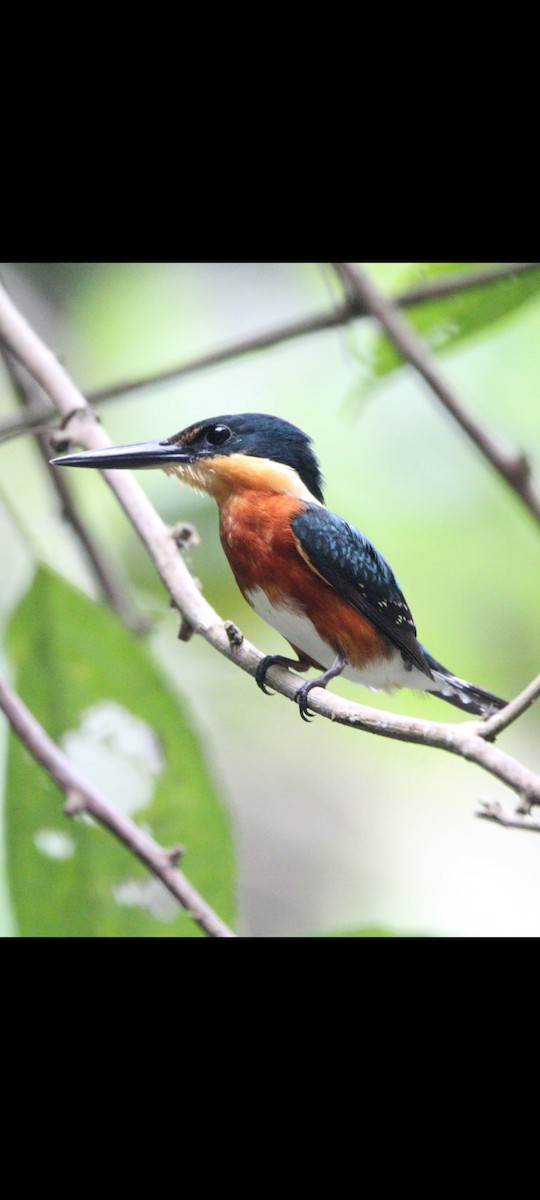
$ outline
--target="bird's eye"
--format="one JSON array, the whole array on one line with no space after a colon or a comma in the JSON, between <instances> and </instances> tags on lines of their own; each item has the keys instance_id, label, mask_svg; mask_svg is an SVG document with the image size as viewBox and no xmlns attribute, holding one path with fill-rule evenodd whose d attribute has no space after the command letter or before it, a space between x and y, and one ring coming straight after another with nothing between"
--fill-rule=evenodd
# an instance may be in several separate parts
<instances>
[{"instance_id":1,"label":"bird's eye","mask_svg":"<svg viewBox=\"0 0 540 1200\"><path fill-rule=\"evenodd\" d=\"M218 424L209 429L206 435L207 442L214 446L218 446L229 440L231 436L231 431L227 426Z\"/></svg>"}]
</instances>

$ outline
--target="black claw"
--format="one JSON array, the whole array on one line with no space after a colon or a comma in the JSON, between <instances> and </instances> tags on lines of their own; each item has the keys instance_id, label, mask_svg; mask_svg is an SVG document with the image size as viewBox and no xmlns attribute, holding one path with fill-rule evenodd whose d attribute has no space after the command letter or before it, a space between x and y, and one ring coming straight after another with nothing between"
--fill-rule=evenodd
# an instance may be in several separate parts
<instances>
[{"instance_id":1,"label":"black claw","mask_svg":"<svg viewBox=\"0 0 540 1200\"><path fill-rule=\"evenodd\" d=\"M268 690L265 684L265 679L268 669L273 665L278 665L296 670L303 671L308 669L308 663L300 659L295 660L279 655L266 655L258 664L255 675L256 682L260 689L267 695L274 695L275 693Z\"/></svg>"},{"instance_id":2,"label":"black claw","mask_svg":"<svg viewBox=\"0 0 540 1200\"><path fill-rule=\"evenodd\" d=\"M311 723L313 717L308 716L308 698L310 687L308 684L304 684L299 690L295 698L298 704L301 718L307 723Z\"/></svg>"},{"instance_id":3,"label":"black claw","mask_svg":"<svg viewBox=\"0 0 540 1200\"><path fill-rule=\"evenodd\" d=\"M256 669L255 677L257 685L266 695L271 696L275 694L265 686L265 677L268 670L276 660L276 657L271 655L266 655L259 663Z\"/></svg>"},{"instance_id":4,"label":"black claw","mask_svg":"<svg viewBox=\"0 0 540 1200\"><path fill-rule=\"evenodd\" d=\"M312 688L318 686L324 688L330 680L341 674L346 664L345 656L342 651L338 651L331 667L316 679L302 685L296 694L295 699L299 707L301 718L309 724L313 718L308 715L309 710L308 703L309 694ZM265 677L268 670L272 665L280 665L302 671L309 669L309 663L301 658L297 661L278 655L266 655L259 663L256 669L255 678L258 687L267 695L274 695L265 687Z\"/></svg>"},{"instance_id":5,"label":"black claw","mask_svg":"<svg viewBox=\"0 0 540 1200\"><path fill-rule=\"evenodd\" d=\"M296 696L302 719L310 722L312 718L308 717L308 696L312 688L317 687L326 688L327 683L341 674L346 664L345 654L340 649L337 653L332 666L316 679L304 684L299 690Z\"/></svg>"}]
</instances>

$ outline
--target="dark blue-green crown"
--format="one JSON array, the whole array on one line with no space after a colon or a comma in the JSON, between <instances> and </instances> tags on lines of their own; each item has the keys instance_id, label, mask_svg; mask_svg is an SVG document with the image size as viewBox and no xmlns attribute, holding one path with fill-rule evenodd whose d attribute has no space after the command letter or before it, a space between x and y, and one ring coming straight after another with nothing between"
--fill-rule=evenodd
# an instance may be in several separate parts
<instances>
[{"instance_id":1,"label":"dark blue-green crown","mask_svg":"<svg viewBox=\"0 0 540 1200\"><path fill-rule=\"evenodd\" d=\"M318 461L312 447L311 439L300 429L284 419L266 414L246 413L225 415L198 422L167 439L168 443L190 450L199 457L240 454L279 462L294 469L311 494L322 503L323 499L323 481Z\"/></svg>"}]
</instances>

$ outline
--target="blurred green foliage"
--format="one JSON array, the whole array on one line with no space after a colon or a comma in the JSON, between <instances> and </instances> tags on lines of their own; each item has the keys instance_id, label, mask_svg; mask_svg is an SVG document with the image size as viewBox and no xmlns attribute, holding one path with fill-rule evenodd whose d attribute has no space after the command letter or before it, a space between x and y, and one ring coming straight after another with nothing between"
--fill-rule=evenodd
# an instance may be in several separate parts
<instances>
[{"instance_id":1,"label":"blurred green foliage","mask_svg":"<svg viewBox=\"0 0 540 1200\"><path fill-rule=\"evenodd\" d=\"M227 921L233 918L233 890L239 891L239 931L247 935L390 936L396 934L537 935L540 928L539 839L508 835L472 817L479 798L509 800L503 789L474 769L440 754L356 734L320 720L305 728L293 707L261 696L251 681L196 638L184 646L154 568L97 474L80 472L69 478L82 511L153 623L147 645L129 635L96 600L96 583L70 530L61 520L46 475L29 438L1 445L0 554L4 567L0 620L13 622L6 664L38 718L113 801L128 804L149 785L134 814L164 844L184 843L186 874ZM406 369L369 322L361 321L102 406L101 416L113 440L122 443L166 435L202 417L250 409L277 413L311 433L326 476L327 503L364 531L392 563L428 649L455 672L501 694L515 694L539 670L540 535L530 516ZM84 389L167 367L225 343L329 306L328 280L317 264L14 264L6 277L13 294ZM7 885L0 895L0 931L39 936L187 936L194 930L158 893L141 867L105 831L61 815L62 798L18 745L11 745L5 795ZM444 366L474 414L499 438L528 453L539 479L540 308L538 271L407 310L435 350L447 349ZM279 652L284 644L243 603L221 551L214 506L157 472L139 478L166 521L193 520L202 539L189 560L211 603L264 651ZM457 714L432 698L413 693L371 696L339 680L340 693L411 715L454 720ZM368 264L390 293L440 273L480 264ZM504 736L504 747L540 771L538 705ZM14 411L7 379L0 387L0 420ZM233 870L226 804L233 822L238 870Z\"/></svg>"},{"instance_id":2,"label":"blurred green foliage","mask_svg":"<svg viewBox=\"0 0 540 1200\"><path fill-rule=\"evenodd\" d=\"M53 740L60 744L97 787L101 775L104 791L133 816L164 848L184 839L187 851L184 864L190 880L227 922L234 917L234 869L229 824L183 704L172 692L143 644L126 631L117 617L43 567L16 612L7 639L18 692ZM14 735L10 735L6 795L6 844L10 888L18 929L23 936L197 936L201 931L162 887L115 838L87 817L66 820L57 788Z\"/></svg>"},{"instance_id":3,"label":"blurred green foliage","mask_svg":"<svg viewBox=\"0 0 540 1200\"><path fill-rule=\"evenodd\" d=\"M407 307L407 318L433 349L440 353L484 330L494 323L505 320L540 291L540 267L530 271L508 275L487 284ZM366 380L366 387L403 365L403 357L387 336L382 335L375 339L370 366L370 376ZM424 282L485 267L484 263L434 263L419 265L405 273L400 282L400 290L405 290L409 284L418 282L419 277Z\"/></svg>"}]
</instances>

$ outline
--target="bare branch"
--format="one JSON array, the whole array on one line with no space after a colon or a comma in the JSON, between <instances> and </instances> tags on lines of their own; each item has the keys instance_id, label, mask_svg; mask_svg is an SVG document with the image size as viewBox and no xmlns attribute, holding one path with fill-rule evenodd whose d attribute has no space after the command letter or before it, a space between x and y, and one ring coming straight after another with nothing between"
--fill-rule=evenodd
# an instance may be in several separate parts
<instances>
[{"instance_id":1,"label":"bare branch","mask_svg":"<svg viewBox=\"0 0 540 1200\"><path fill-rule=\"evenodd\" d=\"M510 263L497 266L492 266L459 272L429 280L409 288L393 299L401 307L407 307L445 297L465 290L469 290L532 270L538 267L540 263Z\"/></svg>"},{"instance_id":2,"label":"bare branch","mask_svg":"<svg viewBox=\"0 0 540 1200\"><path fill-rule=\"evenodd\" d=\"M540 695L540 675L538 675L520 694L502 709L485 720L479 731L486 741L494 740L497 735L511 724L529 708Z\"/></svg>"},{"instance_id":3,"label":"bare branch","mask_svg":"<svg viewBox=\"0 0 540 1200\"><path fill-rule=\"evenodd\" d=\"M536 833L540 833L540 823L531 818L527 810L525 812L518 810L511 812L505 809L499 803L485 803L482 807L476 814L477 817L494 822L505 827L514 828L521 830L528 830Z\"/></svg>"},{"instance_id":4,"label":"bare branch","mask_svg":"<svg viewBox=\"0 0 540 1200\"><path fill-rule=\"evenodd\" d=\"M131 597L114 564L94 535L78 509L72 490L67 479L50 466L50 442L47 436L40 434L37 439L38 450L60 503L61 513L71 525L82 547L102 594L124 621L128 628L137 633L148 632L148 623L142 615L136 612ZM5 351L0 351L17 399L28 411L35 403L36 384L19 363Z\"/></svg>"},{"instance_id":5,"label":"bare branch","mask_svg":"<svg viewBox=\"0 0 540 1200\"><path fill-rule=\"evenodd\" d=\"M356 288L349 288L346 303L336 307L332 312L326 312L289 322L248 338L238 340L166 370L121 381L115 384L88 392L88 402L96 405L152 387L176 381L189 375L304 336L345 325L354 320L371 316L371 309L361 298ZM393 304L402 307L420 304L467 289L478 287L511 276L532 270L540 265L536 263L508 263L499 266L457 273L449 277L427 281L405 290L393 299ZM0 442L25 433L46 432L46 424L55 414L54 407L46 402L36 402L24 417L9 419L0 426Z\"/></svg>"},{"instance_id":6,"label":"bare branch","mask_svg":"<svg viewBox=\"0 0 540 1200\"><path fill-rule=\"evenodd\" d=\"M15 415L7 419L0 424L0 444L13 440L21 436L28 435L46 434L50 432L51 422L54 418L54 409L45 401L41 401L22 415Z\"/></svg>"},{"instance_id":7,"label":"bare branch","mask_svg":"<svg viewBox=\"0 0 540 1200\"><path fill-rule=\"evenodd\" d=\"M319 689L313 689L308 706L315 713L344 725L379 736L440 749L475 763L517 793L523 803L540 805L540 776L486 741L482 733L483 724L479 721L456 724L416 720L347 701ZM179 554L174 537L166 528L139 486L128 471L107 470L102 472L148 551L174 603L191 629L243 670L254 676L262 655L246 640L230 635L230 629L205 600ZM111 445L109 440L63 368L27 323L0 287L0 335L48 393L67 424L66 430L75 441L89 448L99 449ZM294 674L278 665L268 671L268 681L276 691L294 702L302 684Z\"/></svg>"},{"instance_id":8,"label":"bare branch","mask_svg":"<svg viewBox=\"0 0 540 1200\"><path fill-rule=\"evenodd\" d=\"M444 377L435 358L392 300L385 297L365 270L356 263L333 264L342 278L346 278L348 295L354 285L362 302L367 306L408 362L416 369L460 427L500 475L521 499L535 519L540 525L540 497L533 488L530 478L530 467L524 455L510 455L501 449L492 437L466 410L457 394Z\"/></svg>"},{"instance_id":9,"label":"bare branch","mask_svg":"<svg viewBox=\"0 0 540 1200\"><path fill-rule=\"evenodd\" d=\"M87 812L106 828L149 868L206 934L215 937L232 937L236 936L211 908L176 866L181 851L179 846L167 851L140 828L124 813L117 809L96 789L82 777L67 757L51 739L20 698L0 676L0 705L15 732L33 756L66 795L65 813L71 816Z\"/></svg>"}]
</instances>

